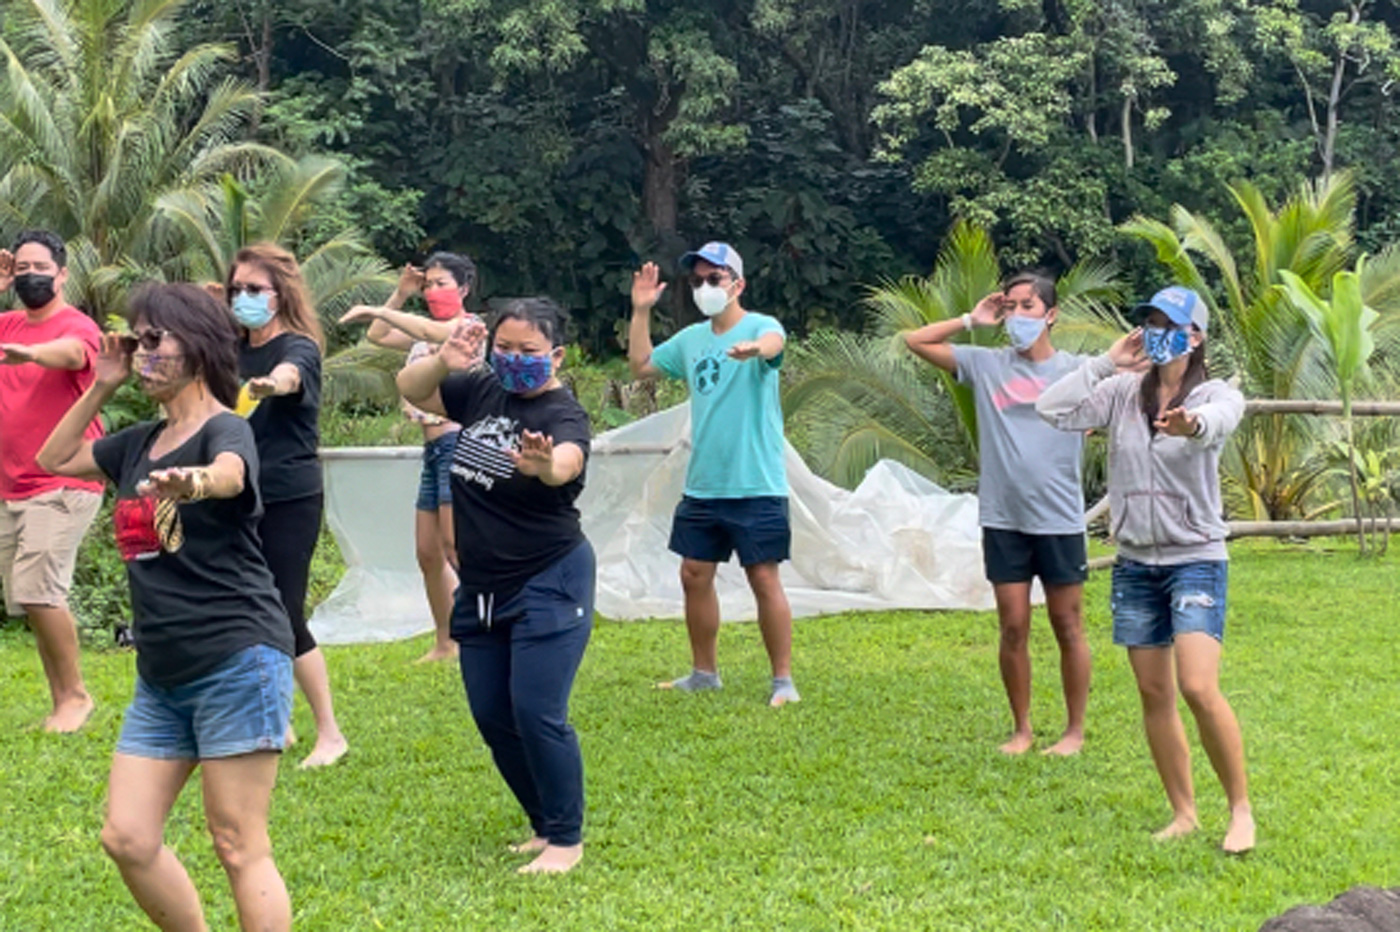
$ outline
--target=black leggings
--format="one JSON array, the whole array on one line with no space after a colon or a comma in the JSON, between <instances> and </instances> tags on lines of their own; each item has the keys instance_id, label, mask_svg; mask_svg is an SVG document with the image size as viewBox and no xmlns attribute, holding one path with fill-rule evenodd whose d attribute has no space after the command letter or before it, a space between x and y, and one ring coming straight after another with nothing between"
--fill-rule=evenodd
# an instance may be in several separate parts
<instances>
[{"instance_id":1,"label":"black leggings","mask_svg":"<svg viewBox=\"0 0 1400 932\"><path fill-rule=\"evenodd\" d=\"M265 504L259 528L263 553L291 622L295 641L295 657L299 657L316 648L317 644L307 625L305 607L311 561L320 532L324 501L322 492L296 499Z\"/></svg>"}]
</instances>

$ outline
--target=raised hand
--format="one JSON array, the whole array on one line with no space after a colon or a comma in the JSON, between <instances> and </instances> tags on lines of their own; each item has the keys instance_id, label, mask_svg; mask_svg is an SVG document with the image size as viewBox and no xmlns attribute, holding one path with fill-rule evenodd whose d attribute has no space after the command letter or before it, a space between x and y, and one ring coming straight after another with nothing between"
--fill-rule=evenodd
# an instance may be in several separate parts
<instances>
[{"instance_id":1,"label":"raised hand","mask_svg":"<svg viewBox=\"0 0 1400 932\"><path fill-rule=\"evenodd\" d=\"M527 430L522 432L519 451L508 451L517 470L523 475L535 477L548 473L552 467L554 446L552 437Z\"/></svg>"},{"instance_id":2,"label":"raised hand","mask_svg":"<svg viewBox=\"0 0 1400 932\"><path fill-rule=\"evenodd\" d=\"M0 291L6 291L11 287L14 276L14 258L12 253L6 249L0 249Z\"/></svg>"},{"instance_id":3,"label":"raised hand","mask_svg":"<svg viewBox=\"0 0 1400 932\"><path fill-rule=\"evenodd\" d=\"M211 296L222 303L225 301L225 289L223 284L215 281L210 281L202 284L202 289Z\"/></svg>"},{"instance_id":4,"label":"raised hand","mask_svg":"<svg viewBox=\"0 0 1400 932\"><path fill-rule=\"evenodd\" d=\"M478 365L484 356L484 346L487 335L487 327L478 317L471 315L455 325L450 336L439 348L437 353L450 371L460 371L470 369Z\"/></svg>"},{"instance_id":5,"label":"raised hand","mask_svg":"<svg viewBox=\"0 0 1400 932\"><path fill-rule=\"evenodd\" d=\"M1145 371L1151 367L1151 361L1146 357L1143 347L1143 337L1141 328L1136 328L1116 341L1107 352L1109 358L1115 365L1119 372L1138 372Z\"/></svg>"},{"instance_id":6,"label":"raised hand","mask_svg":"<svg viewBox=\"0 0 1400 932\"><path fill-rule=\"evenodd\" d=\"M999 325L1005 316L1005 295L1001 292L996 292L983 297L970 313L971 322L977 327L989 327Z\"/></svg>"},{"instance_id":7,"label":"raised hand","mask_svg":"<svg viewBox=\"0 0 1400 932\"><path fill-rule=\"evenodd\" d=\"M745 360L758 357L761 351L758 341L741 341L730 347L727 352L728 356L736 360Z\"/></svg>"},{"instance_id":8,"label":"raised hand","mask_svg":"<svg viewBox=\"0 0 1400 932\"><path fill-rule=\"evenodd\" d=\"M33 347L20 344L0 344L0 364L7 365L17 365L32 362L36 359Z\"/></svg>"},{"instance_id":9,"label":"raised hand","mask_svg":"<svg viewBox=\"0 0 1400 932\"><path fill-rule=\"evenodd\" d=\"M338 320L338 324L344 325L364 323L369 323L376 319L377 308L367 305L356 305L351 308Z\"/></svg>"},{"instance_id":10,"label":"raised hand","mask_svg":"<svg viewBox=\"0 0 1400 932\"><path fill-rule=\"evenodd\" d=\"M131 373L131 359L132 349L128 348L127 340L134 346L134 339L113 333L104 333L101 338L99 350L94 366L95 383L108 387L115 387L126 381Z\"/></svg>"},{"instance_id":11,"label":"raised hand","mask_svg":"<svg viewBox=\"0 0 1400 932\"><path fill-rule=\"evenodd\" d=\"M631 298L634 311L649 311L657 302L666 288L666 283L660 281L660 269L654 262L648 262L634 274L631 292Z\"/></svg>"},{"instance_id":12,"label":"raised hand","mask_svg":"<svg viewBox=\"0 0 1400 932\"><path fill-rule=\"evenodd\" d=\"M249 398L257 400L277 394L277 386L275 380L270 376L251 378L246 383Z\"/></svg>"},{"instance_id":13,"label":"raised hand","mask_svg":"<svg viewBox=\"0 0 1400 932\"><path fill-rule=\"evenodd\" d=\"M1170 435L1186 437L1194 436L1199 428L1199 421L1196 415L1192 414L1182 407L1176 407L1161 413L1154 424L1157 430Z\"/></svg>"},{"instance_id":14,"label":"raised hand","mask_svg":"<svg viewBox=\"0 0 1400 932\"><path fill-rule=\"evenodd\" d=\"M403 299L421 291L424 278L424 272L411 264L405 264L402 270L395 290ZM342 323L346 322L343 318Z\"/></svg>"}]
</instances>

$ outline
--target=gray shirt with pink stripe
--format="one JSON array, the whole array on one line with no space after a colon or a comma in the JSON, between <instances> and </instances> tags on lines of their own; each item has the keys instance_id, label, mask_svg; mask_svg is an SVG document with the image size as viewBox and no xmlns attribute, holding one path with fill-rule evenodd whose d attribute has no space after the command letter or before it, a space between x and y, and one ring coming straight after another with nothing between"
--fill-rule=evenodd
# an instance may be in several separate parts
<instances>
[{"instance_id":1,"label":"gray shirt with pink stripe","mask_svg":"<svg viewBox=\"0 0 1400 932\"><path fill-rule=\"evenodd\" d=\"M1033 362L1010 348L988 348L958 344L953 347L959 381L971 388L975 401L980 462L979 495L980 522L983 527L1041 535L1080 534L1085 530L1081 469L1082 434L1058 430L1043 421L1034 407L1044 389L1080 366L1085 357L1061 351L1041 362Z\"/></svg>"}]
</instances>

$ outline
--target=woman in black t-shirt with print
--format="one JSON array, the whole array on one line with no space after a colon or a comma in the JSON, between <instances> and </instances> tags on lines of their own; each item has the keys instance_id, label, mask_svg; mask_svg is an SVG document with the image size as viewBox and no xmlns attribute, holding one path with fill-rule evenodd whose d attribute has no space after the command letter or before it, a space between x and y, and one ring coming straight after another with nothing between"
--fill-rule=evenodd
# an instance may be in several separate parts
<instances>
[{"instance_id":1,"label":"woman in black t-shirt with print","mask_svg":"<svg viewBox=\"0 0 1400 932\"><path fill-rule=\"evenodd\" d=\"M569 693L591 632L596 564L574 503L583 486L591 433L586 413L556 375L564 355L562 310L547 298L514 300L501 309L490 337L490 369L478 367L487 334L481 322L463 321L435 354L404 369L397 378L400 391L411 403L463 425L452 458L451 477L460 583L450 625L472 714L501 774L532 822L533 836L511 850L538 855L519 870L524 873L568 872L582 858L583 768L576 735L567 719Z\"/></svg>"},{"instance_id":2,"label":"woman in black t-shirt with print","mask_svg":"<svg viewBox=\"0 0 1400 932\"><path fill-rule=\"evenodd\" d=\"M349 750L335 715L326 659L308 628L305 607L310 567L321 527L324 502L321 465L317 456L323 334L295 256L271 242L246 246L236 254L223 291L244 334L239 347L239 375L243 381L237 413L246 416L256 438L261 466L258 485L265 507L259 530L262 549L291 621L295 644L294 675L312 711L316 726L316 743L300 767L306 768L332 765Z\"/></svg>"},{"instance_id":3,"label":"woman in black t-shirt with print","mask_svg":"<svg viewBox=\"0 0 1400 932\"><path fill-rule=\"evenodd\" d=\"M163 845L164 822L188 778L200 766L205 816L218 855L230 880L242 928L291 929L291 910L287 891L272 858L267 816L292 702L292 629L258 544L258 455L251 428L231 410L237 395L237 329L227 309L200 288L178 283L140 287L129 299L133 336L104 335L94 383L57 425L37 459L52 474L110 481L116 488L115 529L131 587L138 679L112 763L103 845L138 903L154 921L166 928L203 928L200 898L174 851ZM94 442L83 439L84 428L135 369L143 390L164 408L165 419L141 423Z\"/></svg>"}]
</instances>

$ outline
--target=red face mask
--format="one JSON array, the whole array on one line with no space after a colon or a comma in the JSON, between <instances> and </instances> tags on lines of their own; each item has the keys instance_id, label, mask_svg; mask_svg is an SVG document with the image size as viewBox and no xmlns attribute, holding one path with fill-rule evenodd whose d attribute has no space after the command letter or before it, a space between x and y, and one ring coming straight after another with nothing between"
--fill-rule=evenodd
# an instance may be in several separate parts
<instances>
[{"instance_id":1,"label":"red face mask","mask_svg":"<svg viewBox=\"0 0 1400 932\"><path fill-rule=\"evenodd\" d=\"M432 317L438 320L449 320L461 313L463 309L462 297L458 289L448 286L423 290L423 296Z\"/></svg>"}]
</instances>

